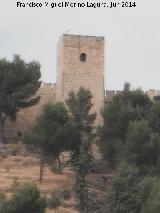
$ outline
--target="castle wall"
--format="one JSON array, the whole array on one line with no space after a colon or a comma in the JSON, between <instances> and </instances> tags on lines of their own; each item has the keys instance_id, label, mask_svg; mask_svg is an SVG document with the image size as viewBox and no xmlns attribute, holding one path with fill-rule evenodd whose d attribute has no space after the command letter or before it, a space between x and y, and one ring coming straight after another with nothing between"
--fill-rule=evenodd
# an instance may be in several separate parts
<instances>
[{"instance_id":1,"label":"castle wall","mask_svg":"<svg viewBox=\"0 0 160 213\"><path fill-rule=\"evenodd\" d=\"M18 132L23 132L28 129L29 126L33 124L37 116L38 116L42 109L43 105L49 102L55 102L56 90L56 84L51 83L47 83L43 82L38 90L36 95L41 97L40 101L35 105L31 107L23 109L22 109L18 112L16 121L8 121L6 127L6 135L10 138L14 138L16 137Z\"/></svg>"}]
</instances>

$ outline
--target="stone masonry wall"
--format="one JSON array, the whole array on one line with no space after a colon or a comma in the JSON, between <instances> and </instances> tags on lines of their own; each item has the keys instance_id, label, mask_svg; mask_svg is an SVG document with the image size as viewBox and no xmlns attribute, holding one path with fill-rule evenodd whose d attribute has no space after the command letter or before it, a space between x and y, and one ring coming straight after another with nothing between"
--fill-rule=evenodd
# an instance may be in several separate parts
<instances>
[{"instance_id":1,"label":"stone masonry wall","mask_svg":"<svg viewBox=\"0 0 160 213\"><path fill-rule=\"evenodd\" d=\"M68 93L72 90L76 91L82 86L86 88L90 89L93 95L93 105L94 103L93 111L96 111L98 115L97 118L98 123L101 120L99 112L104 102L104 37L89 36L85 36L73 35L64 34L59 40L57 56L57 77L56 96L56 100L64 101L67 97ZM86 53L86 61L80 61L80 57L81 53Z\"/></svg>"},{"instance_id":2,"label":"stone masonry wall","mask_svg":"<svg viewBox=\"0 0 160 213\"><path fill-rule=\"evenodd\" d=\"M56 84L54 83L47 83L43 82L38 90L36 95L39 95L41 98L39 102L35 105L29 108L23 109L18 112L16 121L8 121L6 127L6 135L10 138L14 138L16 137L18 132L23 132L28 129L29 126L32 125L39 113L41 112L43 105L49 102L55 102L56 90Z\"/></svg>"}]
</instances>

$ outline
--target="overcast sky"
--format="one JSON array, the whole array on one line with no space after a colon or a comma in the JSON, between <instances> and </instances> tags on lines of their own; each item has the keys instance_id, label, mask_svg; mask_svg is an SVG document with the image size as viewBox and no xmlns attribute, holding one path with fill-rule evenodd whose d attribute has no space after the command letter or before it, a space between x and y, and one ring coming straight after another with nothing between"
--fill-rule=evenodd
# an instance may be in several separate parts
<instances>
[{"instance_id":1,"label":"overcast sky","mask_svg":"<svg viewBox=\"0 0 160 213\"><path fill-rule=\"evenodd\" d=\"M136 0L137 6L132 8L99 8L95 9L91 8L55 8L51 9L50 7L36 8L16 8L16 0L0 0L0 58L5 57L11 60L14 54L19 54L28 62L34 59L39 61L41 63L42 79L47 82L56 82L56 45L59 37L68 29L70 33L74 34L95 35L105 36L106 45L105 50L105 67L106 89L122 89L124 82L129 81L134 88L141 87L145 90L147 90L151 88L160 89L160 0ZM55 2L59 0L48 0L49 3ZM21 2L32 2L29 0L24 0ZM88 0L80 0L79 2L85 2ZM37 0L37 2L45 2L42 0ZM98 0L101 2L104 0Z\"/></svg>"}]
</instances>

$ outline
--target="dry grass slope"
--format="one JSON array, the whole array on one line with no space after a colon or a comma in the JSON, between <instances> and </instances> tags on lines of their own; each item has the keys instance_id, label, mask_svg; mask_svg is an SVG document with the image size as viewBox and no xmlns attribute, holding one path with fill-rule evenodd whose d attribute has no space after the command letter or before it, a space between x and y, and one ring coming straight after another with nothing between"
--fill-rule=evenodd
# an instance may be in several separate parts
<instances>
[{"instance_id":1,"label":"dry grass slope","mask_svg":"<svg viewBox=\"0 0 160 213\"><path fill-rule=\"evenodd\" d=\"M48 167L45 167L44 172L44 180L42 184L39 183L39 166L38 159L35 158L30 156L25 157L19 155L15 156L9 156L3 159L1 159L0 164L0 190L5 191L9 196L12 192L12 185L14 180L16 180L19 182L36 182L41 191L43 195L47 196L54 190L60 189L71 188L73 187L74 180L74 176L73 172L69 171L65 171L61 174L54 174L50 171ZM74 202L73 197L72 199L64 203L61 204L63 205L55 210L47 210L47 213L74 213L78 212L74 210L73 206Z\"/></svg>"}]
</instances>

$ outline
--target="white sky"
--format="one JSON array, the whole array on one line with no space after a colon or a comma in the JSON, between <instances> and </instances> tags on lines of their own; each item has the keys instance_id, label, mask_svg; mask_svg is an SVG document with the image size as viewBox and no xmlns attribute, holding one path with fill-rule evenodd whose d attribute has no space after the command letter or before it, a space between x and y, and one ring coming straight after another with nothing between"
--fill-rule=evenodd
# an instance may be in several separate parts
<instances>
[{"instance_id":1,"label":"white sky","mask_svg":"<svg viewBox=\"0 0 160 213\"><path fill-rule=\"evenodd\" d=\"M152 88L160 89L160 0L136 0L137 7L129 8L99 8L95 9L91 8L56 8L52 9L48 7L38 8L16 8L16 0L0 0L0 58L5 57L12 60L13 54L20 54L25 61L38 60L42 66L42 80L49 82L56 82L56 44L61 34L65 32L65 29L69 29L69 32L74 34L95 35L105 36L106 42L106 46L105 50L106 56L105 63L106 75L106 89L122 89L125 81L129 81L134 88L141 87L145 90ZM33 2L43 2L47 0L33 0ZM59 1L57 0L48 0L48 3ZM32 2L29 0L24 0L20 2ZM88 0L79 0L85 2ZM101 2L104 0L98 0Z\"/></svg>"}]
</instances>

